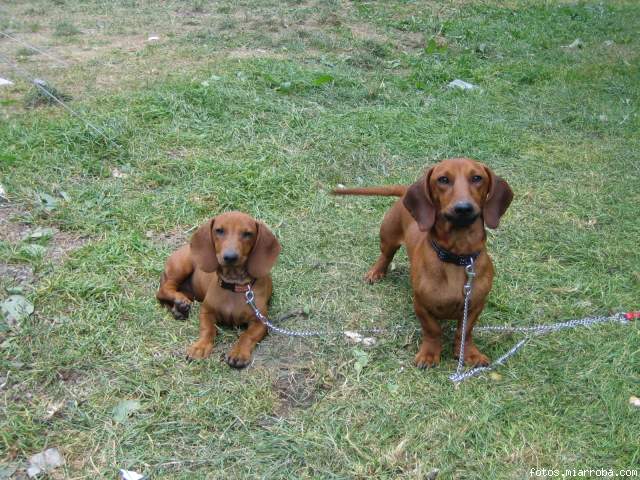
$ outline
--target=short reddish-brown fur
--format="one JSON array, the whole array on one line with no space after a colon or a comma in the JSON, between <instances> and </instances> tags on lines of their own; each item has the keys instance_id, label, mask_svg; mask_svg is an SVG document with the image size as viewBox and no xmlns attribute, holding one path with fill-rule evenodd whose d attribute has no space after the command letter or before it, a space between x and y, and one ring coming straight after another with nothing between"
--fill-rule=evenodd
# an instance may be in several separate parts
<instances>
[{"instance_id":1,"label":"short reddish-brown fur","mask_svg":"<svg viewBox=\"0 0 640 480\"><path fill-rule=\"evenodd\" d=\"M380 229L381 255L366 275L365 280L372 283L384 277L396 251L402 244L406 245L411 267L411 282L414 294L414 310L421 323L423 336L419 350L415 357L415 364L421 368L436 366L440 362L442 329L440 321L454 319L458 321L453 350L457 356L460 346L463 305L463 286L466 280L466 275L463 267L441 261L430 244L432 239L448 251L460 255L480 252L474 264L476 272L465 338L464 361L470 365L487 365L489 360L473 343L472 330L484 306L492 285L494 270L485 246L486 237L485 226L496 228L514 196L507 182L496 175L484 164L468 158L456 158L442 161L427 170L424 176L412 185L333 190L336 195L392 195L401 197L385 215ZM460 223L453 208L462 202L472 207L478 218L470 217L470 224Z\"/></svg>"},{"instance_id":2,"label":"short reddish-brown fur","mask_svg":"<svg viewBox=\"0 0 640 480\"><path fill-rule=\"evenodd\" d=\"M227 362L231 367L242 368L250 363L253 349L266 335L267 329L254 315L250 307L246 304L244 294L222 288L219 284L219 279L236 284L245 284L255 280L253 287L257 307L266 315L268 303L272 293L272 281L269 273L277 258L281 248L277 240L266 225L241 212L228 212L217 216L203 225L193 234L190 244L179 248L168 258L156 298L171 310L176 318L184 318L188 315L191 304L194 300L202 302L199 315L200 333L198 340L187 349L187 356L192 359L203 359L209 357L213 349L218 323L232 326L249 325L227 355ZM224 259L225 252L238 256L231 264Z\"/></svg>"}]
</instances>

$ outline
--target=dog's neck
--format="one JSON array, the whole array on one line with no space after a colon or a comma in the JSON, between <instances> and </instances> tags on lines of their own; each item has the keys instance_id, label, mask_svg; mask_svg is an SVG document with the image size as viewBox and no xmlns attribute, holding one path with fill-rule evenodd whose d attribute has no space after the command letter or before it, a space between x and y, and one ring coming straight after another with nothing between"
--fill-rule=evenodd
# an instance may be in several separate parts
<instances>
[{"instance_id":1,"label":"dog's neck","mask_svg":"<svg viewBox=\"0 0 640 480\"><path fill-rule=\"evenodd\" d=\"M482 217L478 217L471 225L463 227L457 227L443 217L438 216L434 225L430 232L431 238L435 240L439 246L457 255L467 255L478 252L485 248L486 234Z\"/></svg>"},{"instance_id":2,"label":"dog's neck","mask_svg":"<svg viewBox=\"0 0 640 480\"><path fill-rule=\"evenodd\" d=\"M245 266L220 266L217 272L219 277L224 281L228 283L239 284L246 284L251 282L252 280L251 276L248 273Z\"/></svg>"}]
</instances>

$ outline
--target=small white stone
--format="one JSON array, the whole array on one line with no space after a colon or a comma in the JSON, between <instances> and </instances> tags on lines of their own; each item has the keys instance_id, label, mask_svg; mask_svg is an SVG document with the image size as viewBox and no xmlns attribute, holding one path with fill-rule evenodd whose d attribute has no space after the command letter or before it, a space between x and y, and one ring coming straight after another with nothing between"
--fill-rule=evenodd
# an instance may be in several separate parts
<instances>
[{"instance_id":1,"label":"small white stone","mask_svg":"<svg viewBox=\"0 0 640 480\"><path fill-rule=\"evenodd\" d=\"M148 37L147 41L151 42L155 41L159 41L160 39L160 37L156 35L153 35Z\"/></svg>"},{"instance_id":2,"label":"small white stone","mask_svg":"<svg viewBox=\"0 0 640 480\"><path fill-rule=\"evenodd\" d=\"M0 86L4 86L13 85L13 82L7 79L1 78L0 76Z\"/></svg>"},{"instance_id":3,"label":"small white stone","mask_svg":"<svg viewBox=\"0 0 640 480\"><path fill-rule=\"evenodd\" d=\"M144 478L144 475L138 473L134 471L130 471L122 469L120 469L120 479L123 480L140 480Z\"/></svg>"},{"instance_id":4,"label":"small white stone","mask_svg":"<svg viewBox=\"0 0 640 480\"><path fill-rule=\"evenodd\" d=\"M117 168L113 168L111 174L112 172L112 177L117 178L127 178L128 176L128 174L121 171Z\"/></svg>"},{"instance_id":5,"label":"small white stone","mask_svg":"<svg viewBox=\"0 0 640 480\"><path fill-rule=\"evenodd\" d=\"M43 452L33 455L29 460L29 466L27 470L28 477L32 478L44 472L48 472L62 465L65 463L64 459L57 448L49 448Z\"/></svg>"},{"instance_id":6,"label":"small white stone","mask_svg":"<svg viewBox=\"0 0 640 480\"><path fill-rule=\"evenodd\" d=\"M362 339L362 344L367 347L368 347L372 346L376 344L376 339L372 337L366 337Z\"/></svg>"},{"instance_id":7,"label":"small white stone","mask_svg":"<svg viewBox=\"0 0 640 480\"><path fill-rule=\"evenodd\" d=\"M564 46L562 46L562 48L573 49L579 48L583 48L584 44L579 38L576 38L571 44Z\"/></svg>"},{"instance_id":8,"label":"small white stone","mask_svg":"<svg viewBox=\"0 0 640 480\"><path fill-rule=\"evenodd\" d=\"M466 90L471 90L479 88L479 87L473 84L464 81L460 79L456 79L451 82L448 85L449 88L456 88Z\"/></svg>"},{"instance_id":9,"label":"small white stone","mask_svg":"<svg viewBox=\"0 0 640 480\"><path fill-rule=\"evenodd\" d=\"M631 396L629 399L629 404L637 408L640 408L640 398L639 398L635 396Z\"/></svg>"},{"instance_id":10,"label":"small white stone","mask_svg":"<svg viewBox=\"0 0 640 480\"><path fill-rule=\"evenodd\" d=\"M344 335L348 338L348 340L354 343L360 343L364 340L363 339L362 335L356 332L350 331L344 331Z\"/></svg>"}]
</instances>

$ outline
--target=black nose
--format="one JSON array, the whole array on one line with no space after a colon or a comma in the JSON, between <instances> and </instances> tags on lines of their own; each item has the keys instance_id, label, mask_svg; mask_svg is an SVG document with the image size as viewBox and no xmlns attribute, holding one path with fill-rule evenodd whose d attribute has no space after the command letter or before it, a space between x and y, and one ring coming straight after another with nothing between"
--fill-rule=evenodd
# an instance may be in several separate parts
<instances>
[{"instance_id":1,"label":"black nose","mask_svg":"<svg viewBox=\"0 0 640 480\"><path fill-rule=\"evenodd\" d=\"M225 252L223 255L223 260L227 263L233 263L237 261L239 256L236 252Z\"/></svg>"},{"instance_id":2,"label":"black nose","mask_svg":"<svg viewBox=\"0 0 640 480\"><path fill-rule=\"evenodd\" d=\"M454 207L454 211L457 215L464 216L468 216L474 213L474 208L472 204L468 202L457 202Z\"/></svg>"}]
</instances>

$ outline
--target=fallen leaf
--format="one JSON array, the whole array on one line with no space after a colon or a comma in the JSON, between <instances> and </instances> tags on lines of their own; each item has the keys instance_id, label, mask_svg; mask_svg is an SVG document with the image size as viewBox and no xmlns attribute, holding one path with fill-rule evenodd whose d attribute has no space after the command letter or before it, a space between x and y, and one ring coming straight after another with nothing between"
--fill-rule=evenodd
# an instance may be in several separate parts
<instances>
[{"instance_id":1,"label":"fallen leaf","mask_svg":"<svg viewBox=\"0 0 640 480\"><path fill-rule=\"evenodd\" d=\"M55 209L58 205L58 200L53 196L43 192L37 192L36 195L36 199L45 209L50 211Z\"/></svg>"},{"instance_id":2,"label":"fallen leaf","mask_svg":"<svg viewBox=\"0 0 640 480\"><path fill-rule=\"evenodd\" d=\"M478 86L464 81L460 79L456 79L451 82L448 85L449 88L456 88L464 90L472 90L480 88Z\"/></svg>"},{"instance_id":3,"label":"fallen leaf","mask_svg":"<svg viewBox=\"0 0 640 480\"><path fill-rule=\"evenodd\" d=\"M368 359L368 354L364 351L357 349L353 351L355 358L356 356L356 361L354 367L358 376L363 369L368 363L369 357Z\"/></svg>"},{"instance_id":4,"label":"fallen leaf","mask_svg":"<svg viewBox=\"0 0 640 480\"><path fill-rule=\"evenodd\" d=\"M7 324L11 327L15 327L24 319L31 315L34 311L34 307L23 295L12 295L0 304L0 311Z\"/></svg>"},{"instance_id":5,"label":"fallen leaf","mask_svg":"<svg viewBox=\"0 0 640 480\"><path fill-rule=\"evenodd\" d=\"M490 372L489 374L489 378L494 381L499 381L502 379L502 375L496 372Z\"/></svg>"},{"instance_id":6,"label":"fallen leaf","mask_svg":"<svg viewBox=\"0 0 640 480\"><path fill-rule=\"evenodd\" d=\"M112 411L112 417L117 423L121 423L127 420L128 417L134 412L138 410L142 407L141 403L137 400L123 400L114 407Z\"/></svg>"},{"instance_id":7,"label":"fallen leaf","mask_svg":"<svg viewBox=\"0 0 640 480\"><path fill-rule=\"evenodd\" d=\"M24 240L37 240L43 238L50 238L55 234L55 230L52 228L44 228L38 227L25 235Z\"/></svg>"},{"instance_id":8,"label":"fallen leaf","mask_svg":"<svg viewBox=\"0 0 640 480\"><path fill-rule=\"evenodd\" d=\"M64 459L57 448L49 448L43 452L33 455L29 460L29 466L27 470L27 474L31 478L35 477L40 474L49 472L65 463Z\"/></svg>"},{"instance_id":9,"label":"fallen leaf","mask_svg":"<svg viewBox=\"0 0 640 480\"><path fill-rule=\"evenodd\" d=\"M637 408L640 408L640 398L639 398L635 396L631 396L629 399L629 404Z\"/></svg>"}]
</instances>

